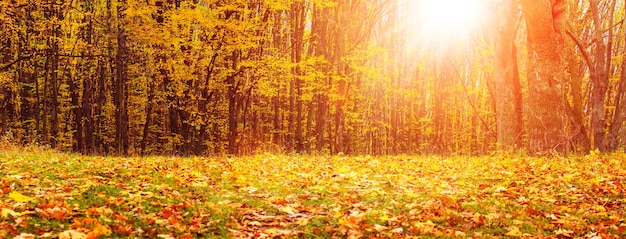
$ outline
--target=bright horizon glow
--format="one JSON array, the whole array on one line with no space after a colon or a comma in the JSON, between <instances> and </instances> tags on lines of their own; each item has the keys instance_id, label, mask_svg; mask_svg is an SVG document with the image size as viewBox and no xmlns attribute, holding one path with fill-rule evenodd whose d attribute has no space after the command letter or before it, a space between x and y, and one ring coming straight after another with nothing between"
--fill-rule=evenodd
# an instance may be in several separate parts
<instances>
[{"instance_id":1,"label":"bright horizon glow","mask_svg":"<svg viewBox=\"0 0 626 239\"><path fill-rule=\"evenodd\" d=\"M411 44L426 44L446 48L452 45L469 43L472 34L487 22L489 11L488 0L405 0L409 8L407 10L409 25L411 26L408 30L410 31L409 36Z\"/></svg>"}]
</instances>

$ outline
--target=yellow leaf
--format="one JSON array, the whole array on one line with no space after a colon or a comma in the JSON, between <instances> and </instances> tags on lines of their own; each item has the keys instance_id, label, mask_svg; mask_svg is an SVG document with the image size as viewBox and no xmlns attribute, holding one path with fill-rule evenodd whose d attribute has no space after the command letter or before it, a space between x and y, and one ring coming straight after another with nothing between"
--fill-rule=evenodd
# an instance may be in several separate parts
<instances>
[{"instance_id":1,"label":"yellow leaf","mask_svg":"<svg viewBox=\"0 0 626 239\"><path fill-rule=\"evenodd\" d=\"M25 196L18 192L11 192L8 197L19 203L30 202L28 201L34 200L31 197Z\"/></svg>"},{"instance_id":2,"label":"yellow leaf","mask_svg":"<svg viewBox=\"0 0 626 239\"><path fill-rule=\"evenodd\" d=\"M1 212L0 210L0 216L1 214L2 218L6 219L10 216L17 217L18 215L19 214L14 211L10 209L6 208L2 208Z\"/></svg>"},{"instance_id":3,"label":"yellow leaf","mask_svg":"<svg viewBox=\"0 0 626 239\"><path fill-rule=\"evenodd\" d=\"M598 212L605 212L607 211L605 207L601 205L594 205L593 208L594 209Z\"/></svg>"},{"instance_id":4,"label":"yellow leaf","mask_svg":"<svg viewBox=\"0 0 626 239\"><path fill-rule=\"evenodd\" d=\"M297 220L297 224L300 226L305 226L309 224L310 223L310 219L308 218L302 217L304 218L300 218Z\"/></svg>"},{"instance_id":5,"label":"yellow leaf","mask_svg":"<svg viewBox=\"0 0 626 239\"><path fill-rule=\"evenodd\" d=\"M511 227L510 231L505 234L507 236L511 236L518 237L523 236L519 228L515 226L511 226Z\"/></svg>"},{"instance_id":6,"label":"yellow leaf","mask_svg":"<svg viewBox=\"0 0 626 239\"><path fill-rule=\"evenodd\" d=\"M209 187L209 185L207 183L203 182L195 182L190 185L193 187Z\"/></svg>"},{"instance_id":7,"label":"yellow leaf","mask_svg":"<svg viewBox=\"0 0 626 239\"><path fill-rule=\"evenodd\" d=\"M280 210L287 213L291 215L296 214L296 210L293 208L289 206L285 206L285 207L280 208Z\"/></svg>"}]
</instances>

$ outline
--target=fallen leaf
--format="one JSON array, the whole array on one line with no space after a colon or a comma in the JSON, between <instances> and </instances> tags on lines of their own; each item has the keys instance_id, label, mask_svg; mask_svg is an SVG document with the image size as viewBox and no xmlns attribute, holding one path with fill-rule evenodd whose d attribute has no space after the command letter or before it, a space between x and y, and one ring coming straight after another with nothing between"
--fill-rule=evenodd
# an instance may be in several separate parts
<instances>
[{"instance_id":1,"label":"fallen leaf","mask_svg":"<svg viewBox=\"0 0 626 239\"><path fill-rule=\"evenodd\" d=\"M347 238L349 239L353 239L362 238L363 236L363 232L356 230L352 230L352 229L347 232Z\"/></svg>"},{"instance_id":2,"label":"fallen leaf","mask_svg":"<svg viewBox=\"0 0 626 239\"><path fill-rule=\"evenodd\" d=\"M193 235L189 234L191 233L187 233L183 235L178 237L178 239L192 239L194 238Z\"/></svg>"},{"instance_id":3,"label":"fallen leaf","mask_svg":"<svg viewBox=\"0 0 626 239\"><path fill-rule=\"evenodd\" d=\"M555 231L555 235L559 236L570 237L571 237L571 233L572 234L575 232L568 230L563 229L559 229Z\"/></svg>"},{"instance_id":4,"label":"fallen leaf","mask_svg":"<svg viewBox=\"0 0 626 239\"><path fill-rule=\"evenodd\" d=\"M130 225L115 225L117 226L113 226L113 229L114 233L124 236L127 236L131 234L132 232L132 226Z\"/></svg>"},{"instance_id":5,"label":"fallen leaf","mask_svg":"<svg viewBox=\"0 0 626 239\"><path fill-rule=\"evenodd\" d=\"M67 230L60 233L59 232L58 238L61 239L83 239L87 238L87 235L84 233L74 230Z\"/></svg>"},{"instance_id":6,"label":"fallen leaf","mask_svg":"<svg viewBox=\"0 0 626 239\"><path fill-rule=\"evenodd\" d=\"M165 239L175 239L175 237L171 236L173 235L167 234L158 234L157 237Z\"/></svg>"},{"instance_id":7,"label":"fallen leaf","mask_svg":"<svg viewBox=\"0 0 626 239\"><path fill-rule=\"evenodd\" d=\"M2 218L6 219L10 216L14 217L18 217L16 216L19 214L14 211L10 209L6 208L2 208L2 210L0 212L0 216L2 216Z\"/></svg>"},{"instance_id":8,"label":"fallen leaf","mask_svg":"<svg viewBox=\"0 0 626 239\"><path fill-rule=\"evenodd\" d=\"M11 192L8 197L19 203L23 203L28 202L33 200L32 198L24 195L18 192Z\"/></svg>"},{"instance_id":9,"label":"fallen leaf","mask_svg":"<svg viewBox=\"0 0 626 239\"><path fill-rule=\"evenodd\" d=\"M30 239L35 238L35 235L33 234L26 233L22 233L14 237L14 239Z\"/></svg>"},{"instance_id":10,"label":"fallen leaf","mask_svg":"<svg viewBox=\"0 0 626 239\"><path fill-rule=\"evenodd\" d=\"M296 214L296 210L293 208L289 206L285 206L285 207L280 208L280 210L291 215L292 215Z\"/></svg>"},{"instance_id":11,"label":"fallen leaf","mask_svg":"<svg viewBox=\"0 0 626 239\"><path fill-rule=\"evenodd\" d=\"M88 235L91 237L97 238L101 236L108 236L111 234L111 230L106 226L102 225L97 225Z\"/></svg>"},{"instance_id":12,"label":"fallen leaf","mask_svg":"<svg viewBox=\"0 0 626 239\"><path fill-rule=\"evenodd\" d=\"M380 231L386 230L389 228L378 224L376 224L375 223L374 228L377 232L382 232Z\"/></svg>"},{"instance_id":13,"label":"fallen leaf","mask_svg":"<svg viewBox=\"0 0 626 239\"><path fill-rule=\"evenodd\" d=\"M523 235L522 234L519 228L515 226L511 226L509 232L508 232L504 235L509 236L519 237Z\"/></svg>"},{"instance_id":14,"label":"fallen leaf","mask_svg":"<svg viewBox=\"0 0 626 239\"><path fill-rule=\"evenodd\" d=\"M618 229L618 231L617 229L618 234L624 234L625 231L626 233L626 224L621 224Z\"/></svg>"}]
</instances>

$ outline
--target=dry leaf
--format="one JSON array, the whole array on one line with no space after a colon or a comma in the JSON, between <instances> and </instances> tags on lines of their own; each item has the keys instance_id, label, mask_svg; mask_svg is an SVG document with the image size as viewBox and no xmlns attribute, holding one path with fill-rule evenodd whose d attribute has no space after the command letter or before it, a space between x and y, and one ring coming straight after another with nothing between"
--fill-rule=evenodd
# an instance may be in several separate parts
<instances>
[{"instance_id":1,"label":"dry leaf","mask_svg":"<svg viewBox=\"0 0 626 239\"><path fill-rule=\"evenodd\" d=\"M18 192L11 192L8 197L19 203L23 203L28 202L33 200L32 198L24 195Z\"/></svg>"},{"instance_id":2,"label":"dry leaf","mask_svg":"<svg viewBox=\"0 0 626 239\"><path fill-rule=\"evenodd\" d=\"M19 214L12 210L7 208L2 208L2 210L0 212L0 216L5 219L6 219L10 216L15 217L17 217Z\"/></svg>"},{"instance_id":3,"label":"dry leaf","mask_svg":"<svg viewBox=\"0 0 626 239\"><path fill-rule=\"evenodd\" d=\"M87 238L87 235L84 233L74 230L67 230L60 233L59 232L58 238L61 239L83 239Z\"/></svg>"}]
</instances>

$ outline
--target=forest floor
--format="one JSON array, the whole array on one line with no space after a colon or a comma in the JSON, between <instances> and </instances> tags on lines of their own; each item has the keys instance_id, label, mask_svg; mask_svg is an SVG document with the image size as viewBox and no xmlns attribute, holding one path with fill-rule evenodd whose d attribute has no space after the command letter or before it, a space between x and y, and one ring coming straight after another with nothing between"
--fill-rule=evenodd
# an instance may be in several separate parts
<instances>
[{"instance_id":1,"label":"forest floor","mask_svg":"<svg viewBox=\"0 0 626 239\"><path fill-rule=\"evenodd\" d=\"M268 154L246 157L185 158L165 157L94 157L60 153L49 150L0 144L0 238L86 238L133 237L186 238L266 238L283 237L320 238L415 238L468 237L619 238L626 237L626 154L596 155L562 158L538 158L515 155L484 157L403 156L377 157L276 156Z\"/></svg>"}]
</instances>

